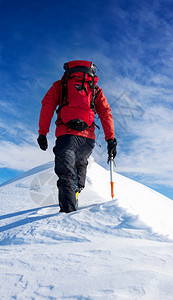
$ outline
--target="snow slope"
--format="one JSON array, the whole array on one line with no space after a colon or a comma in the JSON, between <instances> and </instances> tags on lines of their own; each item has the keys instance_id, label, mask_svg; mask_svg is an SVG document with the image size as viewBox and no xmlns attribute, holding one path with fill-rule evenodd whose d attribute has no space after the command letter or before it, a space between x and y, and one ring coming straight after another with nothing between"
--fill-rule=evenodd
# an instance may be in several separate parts
<instances>
[{"instance_id":1,"label":"snow slope","mask_svg":"<svg viewBox=\"0 0 173 300\"><path fill-rule=\"evenodd\" d=\"M103 299L133 300L137 299L156 300L173 300L173 201L140 184L118 174L114 173L115 189L115 200L110 200L110 193L109 172L97 164L91 159L88 169L86 187L79 197L79 211L70 214L58 213L56 182L56 177L53 171L53 162L34 169L20 177L0 187L0 201L1 205L0 228L0 299L76 299L80 300Z\"/></svg>"}]
</instances>

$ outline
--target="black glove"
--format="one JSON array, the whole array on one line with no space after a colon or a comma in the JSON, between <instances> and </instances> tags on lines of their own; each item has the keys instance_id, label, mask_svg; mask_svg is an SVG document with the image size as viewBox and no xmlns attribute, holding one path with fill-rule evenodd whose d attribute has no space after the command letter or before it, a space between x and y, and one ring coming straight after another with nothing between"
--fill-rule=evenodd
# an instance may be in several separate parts
<instances>
[{"instance_id":1,"label":"black glove","mask_svg":"<svg viewBox=\"0 0 173 300\"><path fill-rule=\"evenodd\" d=\"M117 142L115 138L113 139L111 139L107 140L107 144L108 156L108 162L109 162L111 157L113 157L113 159L114 159L117 153L117 148L116 150Z\"/></svg>"},{"instance_id":2,"label":"black glove","mask_svg":"<svg viewBox=\"0 0 173 300\"><path fill-rule=\"evenodd\" d=\"M46 150L48 147L47 139L45 135L39 134L37 141L39 145L42 150L46 151Z\"/></svg>"}]
</instances>

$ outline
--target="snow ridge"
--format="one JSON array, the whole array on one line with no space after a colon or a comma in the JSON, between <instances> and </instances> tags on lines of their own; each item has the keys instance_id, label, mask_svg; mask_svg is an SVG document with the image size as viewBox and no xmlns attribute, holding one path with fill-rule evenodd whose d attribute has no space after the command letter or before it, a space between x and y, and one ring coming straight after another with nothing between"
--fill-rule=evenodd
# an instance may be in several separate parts
<instances>
[{"instance_id":1,"label":"snow ridge","mask_svg":"<svg viewBox=\"0 0 173 300\"><path fill-rule=\"evenodd\" d=\"M30 171L30 175L26 174L21 178L5 185L0 188L1 205L0 228L0 278L1 282L0 299L99 299L110 299L127 300L143 299L172 300L173 288L173 277L172 273L173 261L173 245L172 241L173 235L173 222L171 217L173 212L173 202L169 199L140 184L114 173L116 200L110 200L110 193L109 172L97 164L91 159L88 167L86 187L79 197L79 211L68 214L60 213L57 201L56 178L53 171L53 163Z\"/></svg>"}]
</instances>

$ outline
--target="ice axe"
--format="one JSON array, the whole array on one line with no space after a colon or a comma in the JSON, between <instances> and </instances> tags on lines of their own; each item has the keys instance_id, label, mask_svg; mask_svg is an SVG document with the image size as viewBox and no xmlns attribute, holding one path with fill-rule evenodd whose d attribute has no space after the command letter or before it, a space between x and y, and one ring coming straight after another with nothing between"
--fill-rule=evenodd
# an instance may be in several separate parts
<instances>
[{"instance_id":1,"label":"ice axe","mask_svg":"<svg viewBox=\"0 0 173 300\"><path fill-rule=\"evenodd\" d=\"M113 165L114 163L113 156L112 154L109 158L110 166L110 177L111 191L111 196L113 200L114 198L114 188L113 173Z\"/></svg>"}]
</instances>

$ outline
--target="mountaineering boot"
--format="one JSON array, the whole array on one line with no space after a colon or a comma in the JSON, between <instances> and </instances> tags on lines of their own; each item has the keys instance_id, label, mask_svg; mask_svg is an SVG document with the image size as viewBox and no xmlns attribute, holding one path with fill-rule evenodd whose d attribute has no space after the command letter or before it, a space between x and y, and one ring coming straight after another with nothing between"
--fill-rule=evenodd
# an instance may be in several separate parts
<instances>
[{"instance_id":1,"label":"mountaineering boot","mask_svg":"<svg viewBox=\"0 0 173 300\"><path fill-rule=\"evenodd\" d=\"M76 204L75 207L77 211L78 208L78 198L79 192L78 190L75 194L76 200ZM64 212L61 208L59 212Z\"/></svg>"}]
</instances>

